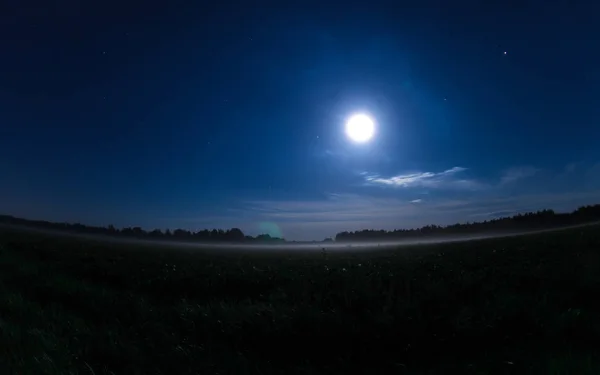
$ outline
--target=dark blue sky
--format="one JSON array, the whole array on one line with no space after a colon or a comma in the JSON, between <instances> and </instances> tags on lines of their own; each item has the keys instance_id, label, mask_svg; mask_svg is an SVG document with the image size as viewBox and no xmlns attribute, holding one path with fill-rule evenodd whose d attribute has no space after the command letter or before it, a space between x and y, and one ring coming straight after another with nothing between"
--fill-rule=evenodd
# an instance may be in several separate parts
<instances>
[{"instance_id":1,"label":"dark blue sky","mask_svg":"<svg viewBox=\"0 0 600 375\"><path fill-rule=\"evenodd\" d=\"M106 225L172 228L239 227L251 234L267 231L291 239L322 239L339 231L367 228L397 228L475 220L537 208L571 209L583 203L600 203L600 2L568 2L349 2L314 5L227 3L202 8L202 3L105 3L95 8L84 2L27 5L13 0L0 9L0 212L23 217ZM376 121L377 133L370 143L354 144L343 134L346 118L356 112L368 112Z\"/></svg>"}]
</instances>

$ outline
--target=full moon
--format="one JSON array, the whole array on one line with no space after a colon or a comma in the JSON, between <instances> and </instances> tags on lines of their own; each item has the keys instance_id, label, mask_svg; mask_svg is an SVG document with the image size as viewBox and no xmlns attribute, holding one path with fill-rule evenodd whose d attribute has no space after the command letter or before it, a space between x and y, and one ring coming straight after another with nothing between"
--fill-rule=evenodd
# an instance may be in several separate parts
<instances>
[{"instance_id":1,"label":"full moon","mask_svg":"<svg viewBox=\"0 0 600 375\"><path fill-rule=\"evenodd\" d=\"M362 114L357 114L350 117L347 122L345 128L346 133L349 138L355 142L359 143L363 143L369 141L373 137L375 130L374 122L371 118L366 115Z\"/></svg>"}]
</instances>

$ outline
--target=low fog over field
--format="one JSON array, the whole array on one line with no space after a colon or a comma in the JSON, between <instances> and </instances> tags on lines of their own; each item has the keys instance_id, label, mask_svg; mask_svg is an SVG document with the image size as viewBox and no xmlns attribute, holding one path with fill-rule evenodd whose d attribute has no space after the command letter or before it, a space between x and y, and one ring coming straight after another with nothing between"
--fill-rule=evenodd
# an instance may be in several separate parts
<instances>
[{"instance_id":1,"label":"low fog over field","mask_svg":"<svg viewBox=\"0 0 600 375\"><path fill-rule=\"evenodd\" d=\"M577 228L596 224L600 222L593 222L584 224L541 230L494 232L470 235L438 236L431 238L410 239L393 241L365 241L348 243L348 242L311 242L261 243L243 244L237 243L205 243L193 242L138 239L113 237L104 235L95 235L27 227L2 224L0 225L8 228L52 235L65 236L97 241L136 245L186 250L201 250L206 251L210 250L229 251L295 251L331 251L340 252L385 249L396 247L449 243L516 236Z\"/></svg>"}]
</instances>

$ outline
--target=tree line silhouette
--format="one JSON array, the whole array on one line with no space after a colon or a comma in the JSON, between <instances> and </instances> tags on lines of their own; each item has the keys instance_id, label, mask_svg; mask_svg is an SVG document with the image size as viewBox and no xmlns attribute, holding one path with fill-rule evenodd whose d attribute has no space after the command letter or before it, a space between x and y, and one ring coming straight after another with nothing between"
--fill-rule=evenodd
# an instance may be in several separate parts
<instances>
[{"instance_id":1,"label":"tree line silhouette","mask_svg":"<svg viewBox=\"0 0 600 375\"><path fill-rule=\"evenodd\" d=\"M277 237L273 237L268 234L261 234L254 237L244 234L242 230L238 228L232 228L227 230L219 229L192 231L181 229L176 229L172 231L169 229L164 230L158 229L147 231L139 227L132 227L116 228L112 225L105 227L84 225L79 223L72 224L68 223L58 223L40 220L31 220L15 217L8 215L0 215L0 223L20 226L24 226L50 230L58 230L85 234L104 235L119 237L142 239L173 240L195 242L271 242L275 243L285 241Z\"/></svg>"},{"instance_id":2,"label":"tree line silhouette","mask_svg":"<svg viewBox=\"0 0 600 375\"><path fill-rule=\"evenodd\" d=\"M388 241L436 236L446 236L526 230L542 229L581 224L600 220L600 204L583 206L570 213L557 213L552 210L543 210L478 222L460 223L446 226L428 225L417 229L377 230L346 231L338 233L335 237L335 242ZM227 230L219 229L191 231L182 229L167 230L155 229L148 232L140 227L127 227L119 229L111 225L106 227L92 226L81 224L57 223L39 220L31 220L5 215L0 215L0 223L51 230L57 230L87 234L104 235L119 237L143 239L170 240L196 242L275 243L287 242L282 238L272 237L268 234L262 234L254 236L245 235L240 228L232 228ZM331 242L332 238L327 238L321 242Z\"/></svg>"},{"instance_id":3,"label":"tree line silhouette","mask_svg":"<svg viewBox=\"0 0 600 375\"><path fill-rule=\"evenodd\" d=\"M350 232L346 231L338 233L335 237L336 242L384 241L437 236L450 236L483 233L505 232L527 230L544 229L588 223L600 220L600 204L583 206L570 213L557 213L552 210L548 209L489 220L478 222L459 223L446 226L429 225L416 229L400 229L388 231L382 230L365 230Z\"/></svg>"}]
</instances>

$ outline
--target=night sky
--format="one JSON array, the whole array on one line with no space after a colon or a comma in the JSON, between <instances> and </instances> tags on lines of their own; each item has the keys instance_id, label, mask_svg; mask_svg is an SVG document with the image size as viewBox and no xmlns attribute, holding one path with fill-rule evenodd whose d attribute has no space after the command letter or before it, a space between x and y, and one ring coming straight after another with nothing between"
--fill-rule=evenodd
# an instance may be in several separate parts
<instances>
[{"instance_id":1,"label":"night sky","mask_svg":"<svg viewBox=\"0 0 600 375\"><path fill-rule=\"evenodd\" d=\"M291 239L322 239L342 230L410 228L417 226L481 220L542 208L569 210L585 203L600 203L600 1L503 1L455 2L414 1L297 3L217 2L208 8L204 2L97 2L7 2L0 7L0 213L35 219L104 225L194 229L239 227L250 235L265 232ZM354 113L366 113L376 121L373 140L361 144L350 141L343 130L346 120Z\"/></svg>"}]
</instances>

